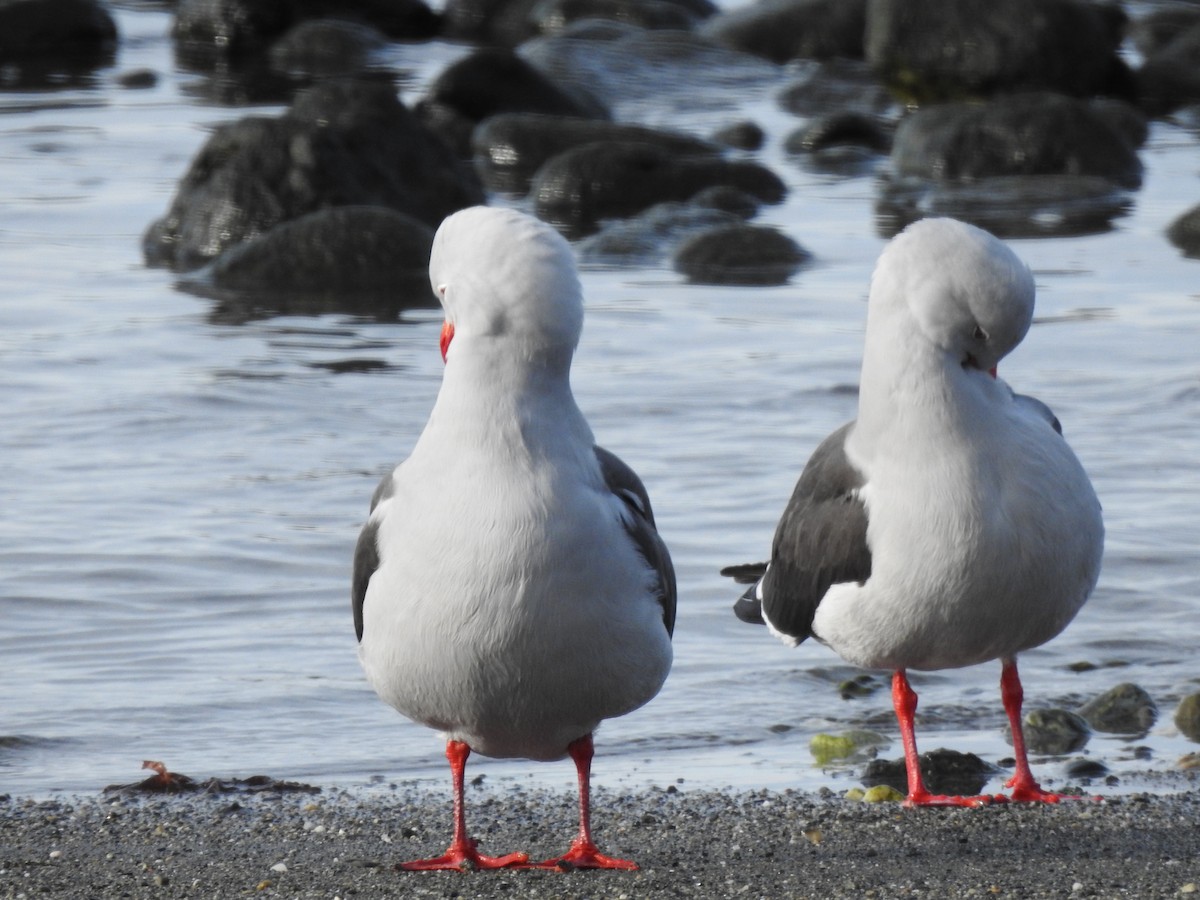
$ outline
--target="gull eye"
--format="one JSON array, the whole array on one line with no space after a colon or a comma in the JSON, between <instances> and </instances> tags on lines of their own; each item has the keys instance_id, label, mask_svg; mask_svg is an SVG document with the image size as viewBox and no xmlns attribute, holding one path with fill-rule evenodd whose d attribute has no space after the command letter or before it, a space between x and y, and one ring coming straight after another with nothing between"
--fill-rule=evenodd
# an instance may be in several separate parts
<instances>
[{"instance_id":1,"label":"gull eye","mask_svg":"<svg viewBox=\"0 0 1200 900\"><path fill-rule=\"evenodd\" d=\"M974 330L973 336L976 341L985 342L988 340L988 334L981 327L977 325Z\"/></svg>"}]
</instances>

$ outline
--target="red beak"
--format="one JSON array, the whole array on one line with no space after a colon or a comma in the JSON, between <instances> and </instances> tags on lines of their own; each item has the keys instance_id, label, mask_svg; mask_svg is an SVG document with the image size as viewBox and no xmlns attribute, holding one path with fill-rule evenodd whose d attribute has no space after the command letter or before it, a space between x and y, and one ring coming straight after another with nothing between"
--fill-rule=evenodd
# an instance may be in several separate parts
<instances>
[{"instance_id":1,"label":"red beak","mask_svg":"<svg viewBox=\"0 0 1200 900\"><path fill-rule=\"evenodd\" d=\"M987 371L995 380L998 376L997 367L993 366Z\"/></svg>"},{"instance_id":2,"label":"red beak","mask_svg":"<svg viewBox=\"0 0 1200 900\"><path fill-rule=\"evenodd\" d=\"M453 323L449 321L445 321L441 330L440 343L440 349L444 362L446 359L449 346L454 336L455 331Z\"/></svg>"}]
</instances>

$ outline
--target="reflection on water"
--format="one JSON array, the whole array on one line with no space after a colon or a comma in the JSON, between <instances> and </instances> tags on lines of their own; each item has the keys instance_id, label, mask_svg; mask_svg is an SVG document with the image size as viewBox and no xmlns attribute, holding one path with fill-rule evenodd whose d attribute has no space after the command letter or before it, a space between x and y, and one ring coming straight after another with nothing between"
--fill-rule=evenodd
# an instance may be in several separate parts
<instances>
[{"instance_id":1,"label":"reflection on water","mask_svg":"<svg viewBox=\"0 0 1200 900\"><path fill-rule=\"evenodd\" d=\"M170 273L141 265L139 235L162 210L209 125L246 112L199 104L194 77L174 71L162 12L120 11L124 44L116 68L54 94L0 93L0 459L0 659L0 792L88 791L135 778L147 757L196 777L266 775L338 785L443 776L438 738L402 720L370 693L356 663L348 599L350 555L376 479L412 446L439 386L438 311L409 311L396 323L342 311L233 309L175 289ZM716 574L722 564L761 557L802 462L821 437L853 415L867 279L883 240L873 217L875 180L805 171L779 147L796 121L763 97L738 110L654 109L653 119L706 135L735 116L755 119L771 136L761 158L790 183L790 199L762 215L814 252L817 262L782 288L688 287L666 269L586 271L588 318L572 382L599 439L637 467L650 489L680 575L676 670L651 706L601 728L596 772L600 782L847 788L861 768L817 769L807 747L813 734L867 727L894 736L886 681L843 694L859 673L813 642L791 651L730 615L735 589ZM1011 384L1050 403L1093 477L1105 507L1109 545L1097 595L1062 638L1022 658L1028 705L1074 707L1123 680L1141 684L1159 703L1159 724L1136 742L1097 734L1084 751L1133 786L1140 771L1167 767L1190 748L1169 722L1178 697L1195 690L1196 597L1200 594L1200 489L1195 460L1200 384L1195 362L1196 263L1180 259L1161 234L1181 208L1179 185L1194 180L1194 135L1158 124L1146 150L1147 182L1110 234L1013 242L1037 273L1040 310L1028 340L1004 366ZM996 664L950 673L917 674L923 746L976 752L993 762L1006 757ZM571 767L480 761L480 772L569 785ZM162 75L151 89L121 89L116 73L137 68ZM1062 758L1037 761L1050 777L1064 778Z\"/></svg>"}]
</instances>

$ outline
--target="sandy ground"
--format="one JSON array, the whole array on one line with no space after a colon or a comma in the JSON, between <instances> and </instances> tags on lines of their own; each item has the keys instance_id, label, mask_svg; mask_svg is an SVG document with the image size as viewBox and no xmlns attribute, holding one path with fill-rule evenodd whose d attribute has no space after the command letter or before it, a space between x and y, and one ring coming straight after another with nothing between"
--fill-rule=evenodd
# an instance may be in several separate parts
<instances>
[{"instance_id":1,"label":"sandy ground","mask_svg":"<svg viewBox=\"0 0 1200 900\"><path fill-rule=\"evenodd\" d=\"M1200 793L1185 779L1180 792L1130 795L1051 806L1005 805L979 809L904 809L894 803L850 801L832 793L735 793L668 788L624 794L597 791L594 812L596 838L604 851L637 860L640 871L520 871L408 873L394 868L403 859L440 854L448 841L450 824L448 795L415 789L138 797L105 795L41 801L0 796L0 898L214 897L688 898L983 897L1200 897ZM487 783L468 789L469 824L484 853L525 850L538 859L565 851L576 827L573 796Z\"/></svg>"}]
</instances>

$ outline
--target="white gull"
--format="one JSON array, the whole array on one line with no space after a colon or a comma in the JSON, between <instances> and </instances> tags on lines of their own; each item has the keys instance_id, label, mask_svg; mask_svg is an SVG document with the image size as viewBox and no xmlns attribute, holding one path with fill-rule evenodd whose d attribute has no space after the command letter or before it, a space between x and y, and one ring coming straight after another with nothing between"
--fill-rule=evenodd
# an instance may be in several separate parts
<instances>
[{"instance_id":1,"label":"white gull","mask_svg":"<svg viewBox=\"0 0 1200 900\"><path fill-rule=\"evenodd\" d=\"M1029 770L1021 723L1022 692L1016 661L1018 653L1043 644L1061 632L1084 604L1098 580L1103 546L1102 510L1083 468L1063 437L1058 422L1042 402L1016 394L996 374L996 366L1024 337L1032 320L1035 290L1030 271L1005 244L978 228L950 219L926 219L910 226L885 247L871 281L857 418L833 433L812 454L776 529L770 562L723 570L752 585L734 608L745 621L761 621L791 645L812 636L857 666L893 670L893 697L908 766L908 804L976 805L998 799L1057 801L1061 796L1041 790ZM1013 735L1016 764L1009 797L949 797L932 795L925 789L919 767L913 720L917 699L904 670L937 670L971 665L1001 659L1001 694Z\"/></svg>"},{"instance_id":2,"label":"white gull","mask_svg":"<svg viewBox=\"0 0 1200 900\"><path fill-rule=\"evenodd\" d=\"M676 581L667 550L657 533L648 496L636 474L615 455L598 446L569 386L570 365L584 322L581 289L570 247L551 227L513 210L474 207L447 217L435 235L430 266L431 282L445 310L443 383L428 421L409 457L381 481L355 552L352 598L360 661L378 696L409 718L444 733L454 782L454 837L444 856L405 864L412 869L522 866L527 855L482 856L467 832L463 807L464 765L471 749L487 756L554 760L570 755L577 765L580 790L580 832L567 854L539 865L634 868L634 864L599 853L589 831L589 778L593 732L601 721L630 712L655 697L671 668Z\"/></svg>"}]
</instances>

